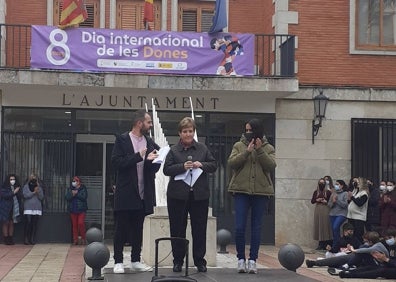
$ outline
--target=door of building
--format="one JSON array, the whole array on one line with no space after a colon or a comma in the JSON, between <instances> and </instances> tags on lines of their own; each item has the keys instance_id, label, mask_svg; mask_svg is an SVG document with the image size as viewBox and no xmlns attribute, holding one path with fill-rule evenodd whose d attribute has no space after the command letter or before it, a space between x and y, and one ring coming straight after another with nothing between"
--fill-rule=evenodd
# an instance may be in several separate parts
<instances>
[{"instance_id":1,"label":"door of building","mask_svg":"<svg viewBox=\"0 0 396 282\"><path fill-rule=\"evenodd\" d=\"M115 135L94 135L78 134L76 142L76 163L75 171L87 188L88 192L88 210L86 216L86 225L87 229L93 226L101 228L104 235L104 239L112 238L114 226L113 215L113 185L114 175L111 168L111 154L115 138Z\"/></svg>"}]
</instances>

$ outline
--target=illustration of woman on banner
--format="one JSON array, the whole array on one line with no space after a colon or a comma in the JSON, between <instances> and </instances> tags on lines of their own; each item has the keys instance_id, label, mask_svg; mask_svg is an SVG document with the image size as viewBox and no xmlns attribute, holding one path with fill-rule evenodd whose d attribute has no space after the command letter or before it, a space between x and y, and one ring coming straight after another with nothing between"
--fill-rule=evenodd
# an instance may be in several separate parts
<instances>
[{"instance_id":1,"label":"illustration of woman on banner","mask_svg":"<svg viewBox=\"0 0 396 282\"><path fill-rule=\"evenodd\" d=\"M213 38L210 43L211 48L217 51L221 51L225 54L217 69L216 74L226 76L237 75L237 74L232 63L236 55L244 55L243 45L242 47L238 38L230 35L227 35L221 38Z\"/></svg>"}]
</instances>

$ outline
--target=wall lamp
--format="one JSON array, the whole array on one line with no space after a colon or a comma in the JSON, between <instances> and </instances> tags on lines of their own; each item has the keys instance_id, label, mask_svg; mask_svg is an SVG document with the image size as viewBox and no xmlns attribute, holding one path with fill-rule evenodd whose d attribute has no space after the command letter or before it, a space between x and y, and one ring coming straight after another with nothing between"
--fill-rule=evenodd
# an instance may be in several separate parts
<instances>
[{"instance_id":1,"label":"wall lamp","mask_svg":"<svg viewBox=\"0 0 396 282\"><path fill-rule=\"evenodd\" d=\"M314 118L312 121L312 144L314 144L314 139L317 135L320 127L322 127L322 119L325 118L326 109L329 98L323 94L323 91L320 87L319 91L319 95L318 95L313 98L314 106Z\"/></svg>"}]
</instances>

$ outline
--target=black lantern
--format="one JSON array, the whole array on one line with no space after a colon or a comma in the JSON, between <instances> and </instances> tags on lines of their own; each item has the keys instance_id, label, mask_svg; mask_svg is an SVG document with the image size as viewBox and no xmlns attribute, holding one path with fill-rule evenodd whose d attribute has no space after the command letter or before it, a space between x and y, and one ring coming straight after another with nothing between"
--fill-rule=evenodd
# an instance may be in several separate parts
<instances>
[{"instance_id":1,"label":"black lantern","mask_svg":"<svg viewBox=\"0 0 396 282\"><path fill-rule=\"evenodd\" d=\"M326 109L329 98L324 95L322 89L319 89L319 95L318 95L313 98L314 106L314 118L312 121L312 144L314 144L314 138L318 133L319 129L322 125L322 119L325 118Z\"/></svg>"}]
</instances>

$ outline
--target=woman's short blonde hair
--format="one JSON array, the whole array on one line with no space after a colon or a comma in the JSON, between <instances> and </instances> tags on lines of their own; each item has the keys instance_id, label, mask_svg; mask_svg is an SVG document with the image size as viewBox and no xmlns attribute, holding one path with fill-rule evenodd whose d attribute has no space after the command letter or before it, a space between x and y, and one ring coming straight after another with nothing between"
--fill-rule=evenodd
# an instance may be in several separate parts
<instances>
[{"instance_id":1,"label":"woman's short blonde hair","mask_svg":"<svg viewBox=\"0 0 396 282\"><path fill-rule=\"evenodd\" d=\"M178 131L180 132L184 129L186 128L193 127L194 132L196 128L195 120L190 117L184 117L179 123L178 127Z\"/></svg>"}]
</instances>

